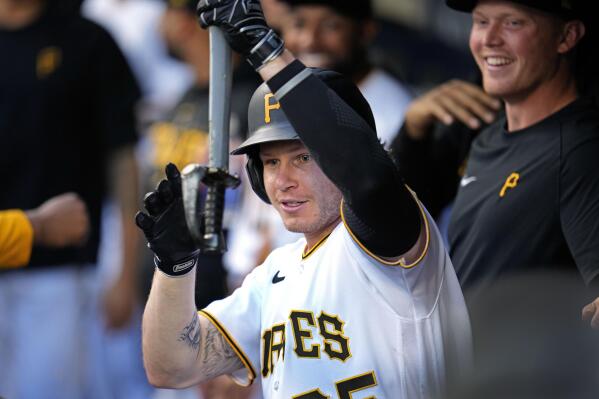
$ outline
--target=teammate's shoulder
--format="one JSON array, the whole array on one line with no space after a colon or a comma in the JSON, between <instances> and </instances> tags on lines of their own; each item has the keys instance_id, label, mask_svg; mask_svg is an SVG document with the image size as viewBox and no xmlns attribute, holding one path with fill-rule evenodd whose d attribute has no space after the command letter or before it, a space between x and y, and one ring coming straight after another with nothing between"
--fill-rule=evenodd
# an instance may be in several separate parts
<instances>
[{"instance_id":1,"label":"teammate's shoulder","mask_svg":"<svg viewBox=\"0 0 599 399\"><path fill-rule=\"evenodd\" d=\"M599 141L599 110L597 105L589 98L581 98L560 113L564 115L560 119L562 139L563 151L565 155L571 150L591 142L596 143Z\"/></svg>"}]
</instances>

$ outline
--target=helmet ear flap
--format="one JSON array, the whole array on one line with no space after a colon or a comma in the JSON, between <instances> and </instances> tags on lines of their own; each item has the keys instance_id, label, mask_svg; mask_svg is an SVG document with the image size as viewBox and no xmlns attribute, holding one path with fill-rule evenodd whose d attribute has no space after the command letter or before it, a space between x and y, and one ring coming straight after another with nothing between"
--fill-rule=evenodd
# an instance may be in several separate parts
<instances>
[{"instance_id":1,"label":"helmet ear flap","mask_svg":"<svg viewBox=\"0 0 599 399\"><path fill-rule=\"evenodd\" d=\"M248 160L246 164L246 171L252 188L255 193L266 203L271 204L266 192L263 179L263 166L261 160L252 155L248 154L247 158Z\"/></svg>"}]
</instances>

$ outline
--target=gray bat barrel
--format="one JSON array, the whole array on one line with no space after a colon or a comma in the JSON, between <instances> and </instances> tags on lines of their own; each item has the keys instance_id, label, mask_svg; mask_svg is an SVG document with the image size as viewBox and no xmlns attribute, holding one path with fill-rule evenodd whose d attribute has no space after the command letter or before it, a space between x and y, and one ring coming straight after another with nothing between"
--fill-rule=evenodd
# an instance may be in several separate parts
<instances>
[{"instance_id":1,"label":"gray bat barrel","mask_svg":"<svg viewBox=\"0 0 599 399\"><path fill-rule=\"evenodd\" d=\"M230 103L232 80L231 53L222 31L216 27L209 27L210 43L210 71L209 94L209 163L208 167L192 164L185 167L182 173L182 184L186 221L192 236L204 252L223 252L227 249L222 231L222 223L225 191L227 187L236 187L239 183L238 179L228 174ZM204 209L201 208L199 195L200 181L208 187Z\"/></svg>"}]
</instances>

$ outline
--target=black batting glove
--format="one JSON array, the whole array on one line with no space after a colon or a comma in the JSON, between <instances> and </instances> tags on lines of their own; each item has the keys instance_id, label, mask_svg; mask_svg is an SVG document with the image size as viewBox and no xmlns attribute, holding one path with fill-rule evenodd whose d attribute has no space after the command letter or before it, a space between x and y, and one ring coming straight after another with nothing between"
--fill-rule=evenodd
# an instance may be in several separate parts
<instances>
[{"instance_id":1,"label":"black batting glove","mask_svg":"<svg viewBox=\"0 0 599 399\"><path fill-rule=\"evenodd\" d=\"M283 41L266 23L259 0L200 0L197 9L200 25L204 28L211 26L216 26L222 29L229 44L234 50L243 55L256 71L278 56L284 49Z\"/></svg>"},{"instance_id":2,"label":"black batting glove","mask_svg":"<svg viewBox=\"0 0 599 399\"><path fill-rule=\"evenodd\" d=\"M165 168L167 179L160 182L155 190L146 194L144 198L144 205L147 213L137 212L135 219L136 225L143 231L148 243L149 248L155 253L154 260L156 266L165 273L172 276L181 276L191 271L197 262L199 251L190 234L186 223L182 197L181 182L181 176L175 164L169 163Z\"/></svg>"}]
</instances>

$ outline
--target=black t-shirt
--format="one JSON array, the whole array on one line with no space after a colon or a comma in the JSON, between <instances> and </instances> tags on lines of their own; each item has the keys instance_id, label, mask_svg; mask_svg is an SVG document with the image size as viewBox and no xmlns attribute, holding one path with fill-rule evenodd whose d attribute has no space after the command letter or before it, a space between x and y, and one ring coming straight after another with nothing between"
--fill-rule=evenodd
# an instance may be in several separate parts
<instances>
[{"instance_id":1,"label":"black t-shirt","mask_svg":"<svg viewBox=\"0 0 599 399\"><path fill-rule=\"evenodd\" d=\"M88 242L83 248L50 249L34 248L28 269L34 266L95 262L99 239L101 205L106 191L106 161L112 150L135 142L136 138L133 108L139 96L138 87L122 54L108 33L98 26L74 13L66 13L50 6L39 20L24 28L17 30L0 30L0 129L0 179L3 187L0 191L0 209L12 208L33 209L53 196L70 191L78 193L87 204L91 221L91 234Z\"/></svg>"},{"instance_id":2,"label":"black t-shirt","mask_svg":"<svg viewBox=\"0 0 599 399\"><path fill-rule=\"evenodd\" d=\"M456 198L449 229L450 254L462 286L466 291L478 282L487 283L506 273L535 269L567 268L571 270L577 267L587 285L599 274L599 110L586 99L580 99L529 128L507 133L505 118L501 118L483 132L473 141L466 170Z\"/></svg>"}]
</instances>

